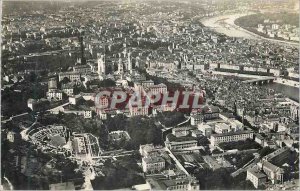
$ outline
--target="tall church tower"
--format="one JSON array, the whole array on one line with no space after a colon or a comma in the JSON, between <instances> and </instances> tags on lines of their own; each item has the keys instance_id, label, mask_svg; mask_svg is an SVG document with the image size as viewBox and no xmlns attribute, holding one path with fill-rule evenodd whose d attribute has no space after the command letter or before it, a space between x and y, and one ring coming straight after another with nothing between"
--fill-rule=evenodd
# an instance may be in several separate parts
<instances>
[{"instance_id":1,"label":"tall church tower","mask_svg":"<svg viewBox=\"0 0 300 191\"><path fill-rule=\"evenodd\" d=\"M105 75L106 71L105 62L105 55L99 54L98 52L97 56L98 70L98 75Z\"/></svg>"},{"instance_id":2,"label":"tall church tower","mask_svg":"<svg viewBox=\"0 0 300 191\"><path fill-rule=\"evenodd\" d=\"M128 66L128 70L131 74L132 72L132 65L131 56L131 52L130 52L127 54L128 58L128 64L127 62Z\"/></svg>"},{"instance_id":3,"label":"tall church tower","mask_svg":"<svg viewBox=\"0 0 300 191\"><path fill-rule=\"evenodd\" d=\"M79 35L78 37L80 44L80 49L81 59L80 64L84 65L85 63L86 65L86 61L84 52L85 48L83 42L83 37L85 33L84 30L80 30L82 31L79 31Z\"/></svg>"},{"instance_id":4,"label":"tall church tower","mask_svg":"<svg viewBox=\"0 0 300 191\"><path fill-rule=\"evenodd\" d=\"M123 74L124 71L123 66L122 60L123 59L119 58L118 67L118 72L119 74Z\"/></svg>"}]
</instances>

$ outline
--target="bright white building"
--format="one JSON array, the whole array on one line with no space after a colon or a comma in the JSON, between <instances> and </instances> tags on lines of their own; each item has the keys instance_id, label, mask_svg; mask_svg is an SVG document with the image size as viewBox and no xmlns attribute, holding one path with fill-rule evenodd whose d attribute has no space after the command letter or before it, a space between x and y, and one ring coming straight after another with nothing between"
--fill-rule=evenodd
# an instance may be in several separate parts
<instances>
[{"instance_id":1,"label":"bright white building","mask_svg":"<svg viewBox=\"0 0 300 191\"><path fill-rule=\"evenodd\" d=\"M150 172L152 173L156 171L160 171L164 169L165 167L165 160L160 156L156 156L154 157L144 157L142 158L142 162L143 172L147 172L146 173Z\"/></svg>"},{"instance_id":2,"label":"bright white building","mask_svg":"<svg viewBox=\"0 0 300 191\"><path fill-rule=\"evenodd\" d=\"M239 132L234 132L219 134L212 134L211 136L211 140L210 140L212 145L215 146L219 144L219 143L228 142L232 142L244 140L249 139L253 139L253 132L251 131L237 131Z\"/></svg>"}]
</instances>

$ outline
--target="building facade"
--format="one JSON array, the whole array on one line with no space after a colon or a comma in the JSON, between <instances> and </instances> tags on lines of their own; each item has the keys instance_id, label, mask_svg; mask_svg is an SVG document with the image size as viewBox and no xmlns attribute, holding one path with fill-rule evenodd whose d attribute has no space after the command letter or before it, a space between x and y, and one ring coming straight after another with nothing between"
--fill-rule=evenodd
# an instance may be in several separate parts
<instances>
[{"instance_id":1,"label":"building facade","mask_svg":"<svg viewBox=\"0 0 300 191\"><path fill-rule=\"evenodd\" d=\"M156 157L144 157L142 158L142 162L143 172L147 173L151 173L158 172L164 169L165 167L165 161L162 157L158 156L154 156Z\"/></svg>"},{"instance_id":2,"label":"building facade","mask_svg":"<svg viewBox=\"0 0 300 191\"><path fill-rule=\"evenodd\" d=\"M212 134L211 137L211 144L214 146L218 145L220 143L227 142L231 142L240 141L248 139L253 139L253 132L251 131L239 131L237 132L233 132L221 134Z\"/></svg>"},{"instance_id":3,"label":"building facade","mask_svg":"<svg viewBox=\"0 0 300 191\"><path fill-rule=\"evenodd\" d=\"M255 166L247 170L247 175L246 180L247 180L251 181L253 185L255 188L259 188L261 186L266 183L267 179L267 176L258 168L256 167L258 166Z\"/></svg>"}]
</instances>

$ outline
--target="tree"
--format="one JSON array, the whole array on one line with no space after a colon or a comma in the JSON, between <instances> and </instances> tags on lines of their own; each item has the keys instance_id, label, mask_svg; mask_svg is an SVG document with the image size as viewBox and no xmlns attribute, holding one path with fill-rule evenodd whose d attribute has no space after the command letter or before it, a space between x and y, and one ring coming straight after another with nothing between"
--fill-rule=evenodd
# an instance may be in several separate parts
<instances>
[{"instance_id":1,"label":"tree","mask_svg":"<svg viewBox=\"0 0 300 191\"><path fill-rule=\"evenodd\" d=\"M134 150L135 148L135 147L134 143L130 140L128 141L126 141L123 148L126 150Z\"/></svg>"},{"instance_id":2,"label":"tree","mask_svg":"<svg viewBox=\"0 0 300 191\"><path fill-rule=\"evenodd\" d=\"M74 88L74 94L77 94L81 92L86 92L86 88L82 85L76 85Z\"/></svg>"},{"instance_id":3,"label":"tree","mask_svg":"<svg viewBox=\"0 0 300 191\"><path fill-rule=\"evenodd\" d=\"M210 143L207 137L206 136L202 136L198 138L198 141L199 145L208 145Z\"/></svg>"},{"instance_id":4,"label":"tree","mask_svg":"<svg viewBox=\"0 0 300 191\"><path fill-rule=\"evenodd\" d=\"M299 143L294 143L291 145L295 148L299 149Z\"/></svg>"},{"instance_id":5,"label":"tree","mask_svg":"<svg viewBox=\"0 0 300 191\"><path fill-rule=\"evenodd\" d=\"M252 183L248 180L246 180L246 172L243 172L241 173L237 176L233 178L232 177L229 183L230 183L230 189L233 190L255 190L255 189Z\"/></svg>"},{"instance_id":6,"label":"tree","mask_svg":"<svg viewBox=\"0 0 300 191\"><path fill-rule=\"evenodd\" d=\"M278 125L279 127L278 123L276 123L274 129L275 132L278 132Z\"/></svg>"},{"instance_id":7,"label":"tree","mask_svg":"<svg viewBox=\"0 0 300 191\"><path fill-rule=\"evenodd\" d=\"M250 153L251 154L247 154L243 157L241 158L243 159L239 160L237 164L236 165L237 168L241 168L242 167L254 158L254 155Z\"/></svg>"},{"instance_id":8,"label":"tree","mask_svg":"<svg viewBox=\"0 0 300 191\"><path fill-rule=\"evenodd\" d=\"M157 117L158 120L163 124L168 127L174 126L184 121L185 119L184 114L181 112L172 111L172 112L170 111L166 111L168 112L163 112L158 114Z\"/></svg>"},{"instance_id":9,"label":"tree","mask_svg":"<svg viewBox=\"0 0 300 191\"><path fill-rule=\"evenodd\" d=\"M128 86L133 87L134 87L134 83L132 81L128 81Z\"/></svg>"},{"instance_id":10,"label":"tree","mask_svg":"<svg viewBox=\"0 0 300 191\"><path fill-rule=\"evenodd\" d=\"M161 144L162 140L161 142L162 137L161 132L160 130L154 127L152 128L151 128L147 131L145 139L146 139L147 143L154 143L152 144L157 145Z\"/></svg>"},{"instance_id":11,"label":"tree","mask_svg":"<svg viewBox=\"0 0 300 191\"><path fill-rule=\"evenodd\" d=\"M121 114L117 114L117 115L113 117L109 116L105 122L105 126L110 130L108 131L124 130L125 130L127 117L125 115Z\"/></svg>"},{"instance_id":12,"label":"tree","mask_svg":"<svg viewBox=\"0 0 300 191\"><path fill-rule=\"evenodd\" d=\"M28 78L29 82L33 83L36 82L37 78L37 76L34 72L30 72L29 77Z\"/></svg>"},{"instance_id":13,"label":"tree","mask_svg":"<svg viewBox=\"0 0 300 191\"><path fill-rule=\"evenodd\" d=\"M214 171L213 171L210 169L202 169L196 172L195 175L195 176L199 181L201 188L202 189L209 190L228 189L230 188L231 177L229 173L226 169L222 168L221 168Z\"/></svg>"},{"instance_id":14,"label":"tree","mask_svg":"<svg viewBox=\"0 0 300 191\"><path fill-rule=\"evenodd\" d=\"M257 143L249 139L247 139L244 141L227 142L220 143L219 146L221 148L225 150L237 149L239 150L254 149L258 149L262 147Z\"/></svg>"},{"instance_id":15,"label":"tree","mask_svg":"<svg viewBox=\"0 0 300 191\"><path fill-rule=\"evenodd\" d=\"M126 187L130 187L134 185L139 184L145 183L145 182L144 178L136 173L133 169L137 168L136 167L132 167L132 163L130 161L126 161L127 164L113 164L110 162L105 162L103 173L106 175L103 177L96 177L96 179L92 181L93 187L94 189L101 190L106 190L117 189Z\"/></svg>"},{"instance_id":16,"label":"tree","mask_svg":"<svg viewBox=\"0 0 300 191\"><path fill-rule=\"evenodd\" d=\"M99 86L100 87L115 87L116 85L115 81L110 79L106 79L102 81L100 81Z\"/></svg>"},{"instance_id":17,"label":"tree","mask_svg":"<svg viewBox=\"0 0 300 191\"><path fill-rule=\"evenodd\" d=\"M69 78L66 77L65 76L61 82L62 84L66 84L71 82Z\"/></svg>"},{"instance_id":18,"label":"tree","mask_svg":"<svg viewBox=\"0 0 300 191\"><path fill-rule=\"evenodd\" d=\"M258 151L258 152L260 156L260 158L262 158L267 155L275 151L275 149L271 149L270 147L263 147L262 149Z\"/></svg>"},{"instance_id":19,"label":"tree","mask_svg":"<svg viewBox=\"0 0 300 191\"><path fill-rule=\"evenodd\" d=\"M214 149L212 152L212 154L217 154L224 153L218 149Z\"/></svg>"}]
</instances>

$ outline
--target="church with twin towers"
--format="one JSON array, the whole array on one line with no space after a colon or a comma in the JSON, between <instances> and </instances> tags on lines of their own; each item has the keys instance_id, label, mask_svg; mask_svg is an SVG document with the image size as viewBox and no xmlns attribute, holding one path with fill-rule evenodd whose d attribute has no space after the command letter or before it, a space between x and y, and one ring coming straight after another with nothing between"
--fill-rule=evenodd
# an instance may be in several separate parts
<instances>
[{"instance_id":1,"label":"church with twin towers","mask_svg":"<svg viewBox=\"0 0 300 191\"><path fill-rule=\"evenodd\" d=\"M126 72L132 74L133 70L132 59L131 52L127 52L126 48L123 52L118 54L118 58L119 58L117 66L117 73L120 75L124 74ZM99 76L100 79L104 77L107 73L107 64L105 56L105 54L98 53L97 56L97 64L98 68L97 72ZM126 60L124 64L123 60Z\"/></svg>"}]
</instances>

